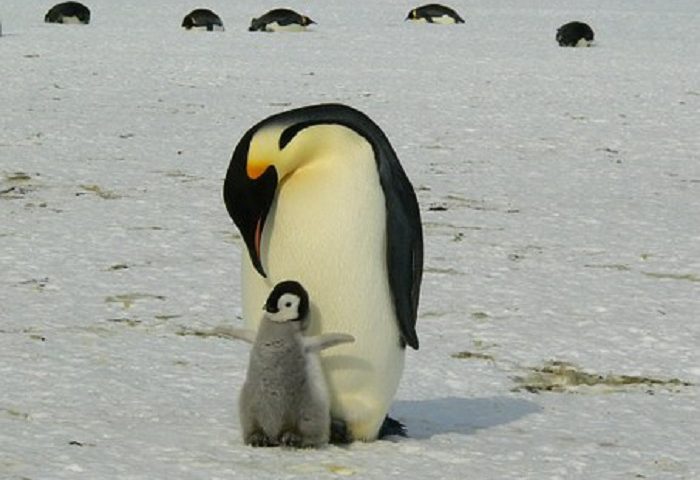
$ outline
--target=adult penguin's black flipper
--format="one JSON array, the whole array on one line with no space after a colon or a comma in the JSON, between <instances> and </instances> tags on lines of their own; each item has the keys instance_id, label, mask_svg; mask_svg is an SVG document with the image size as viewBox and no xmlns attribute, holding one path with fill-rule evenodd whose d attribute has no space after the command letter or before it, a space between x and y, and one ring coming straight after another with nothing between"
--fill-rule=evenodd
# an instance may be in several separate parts
<instances>
[{"instance_id":1,"label":"adult penguin's black flipper","mask_svg":"<svg viewBox=\"0 0 700 480\"><path fill-rule=\"evenodd\" d=\"M419 346L418 336L415 329L419 296L423 269L423 245L420 212L414 190L390 145L387 141L376 151L380 180L385 195L387 210L387 259L389 274L389 280L392 292L403 345L407 344L417 350Z\"/></svg>"}]
</instances>

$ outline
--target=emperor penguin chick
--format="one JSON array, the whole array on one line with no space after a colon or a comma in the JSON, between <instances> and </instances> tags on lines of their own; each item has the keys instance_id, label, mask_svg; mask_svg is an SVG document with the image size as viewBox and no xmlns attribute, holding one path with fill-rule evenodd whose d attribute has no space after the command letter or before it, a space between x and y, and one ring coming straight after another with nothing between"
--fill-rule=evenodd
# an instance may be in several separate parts
<instances>
[{"instance_id":1,"label":"emperor penguin chick","mask_svg":"<svg viewBox=\"0 0 700 480\"><path fill-rule=\"evenodd\" d=\"M320 363L319 351L343 343L353 342L355 338L348 334L332 333L311 337L302 335L308 325L307 316L309 309L308 293L297 281L283 281L275 286L265 303L263 316L254 339L252 334L237 336L242 339L253 341L246 379L241 392L239 403L239 414L245 443L255 446L319 447L328 443L330 434L330 403L328 389Z\"/></svg>"}]
</instances>

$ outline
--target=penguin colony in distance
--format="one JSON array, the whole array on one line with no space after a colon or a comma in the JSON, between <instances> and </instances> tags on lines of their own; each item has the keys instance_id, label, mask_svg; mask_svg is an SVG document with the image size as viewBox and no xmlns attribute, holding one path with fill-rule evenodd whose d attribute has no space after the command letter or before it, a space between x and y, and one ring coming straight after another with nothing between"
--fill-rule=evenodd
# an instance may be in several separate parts
<instances>
[{"instance_id":1,"label":"penguin colony in distance","mask_svg":"<svg viewBox=\"0 0 700 480\"><path fill-rule=\"evenodd\" d=\"M90 10L84 5L78 2L71 1L58 4L49 9L44 18L45 23L78 24L89 24L90 20Z\"/></svg>"},{"instance_id":2,"label":"penguin colony in distance","mask_svg":"<svg viewBox=\"0 0 700 480\"><path fill-rule=\"evenodd\" d=\"M195 29L195 30L216 31L224 31L224 27L220 17L209 9L195 9L184 17L181 26L188 30Z\"/></svg>"},{"instance_id":3,"label":"penguin colony in distance","mask_svg":"<svg viewBox=\"0 0 700 480\"><path fill-rule=\"evenodd\" d=\"M586 47L590 46L594 39L594 32L588 24L578 21L574 21L562 25L557 31L556 36L556 40L561 47Z\"/></svg>"},{"instance_id":4,"label":"penguin colony in distance","mask_svg":"<svg viewBox=\"0 0 700 480\"><path fill-rule=\"evenodd\" d=\"M456 11L446 6L438 4L429 4L415 8L408 13L406 20L410 20L416 22L442 24L446 24L465 23L462 17L459 16Z\"/></svg>"},{"instance_id":5,"label":"penguin colony in distance","mask_svg":"<svg viewBox=\"0 0 700 480\"><path fill-rule=\"evenodd\" d=\"M308 17L300 14L292 10L284 8L280 8L271 10L259 17L251 20L249 31L282 32L282 31L293 32L298 32L306 30L309 25L317 23Z\"/></svg>"},{"instance_id":6,"label":"penguin colony in distance","mask_svg":"<svg viewBox=\"0 0 700 480\"><path fill-rule=\"evenodd\" d=\"M303 335L308 326L309 297L299 282L285 281L275 285L264 306L265 312L254 337L246 379L241 392L239 403L239 415L243 432L244 443L255 446L319 447L328 443L330 434L330 407L328 389L321 366L318 351L337 345L354 341L353 336L337 333L332 333L311 337Z\"/></svg>"},{"instance_id":7,"label":"penguin colony in distance","mask_svg":"<svg viewBox=\"0 0 700 480\"><path fill-rule=\"evenodd\" d=\"M224 202L245 243L248 253L241 261L243 318L249 328L255 330L259 321L259 309L271 287L284 279L295 278L305 286L314 302L309 314L309 334L336 331L351 334L356 342L322 353L322 366L330 387L334 441L372 440L388 434L403 434L403 425L386 416L403 372L405 347L419 348L415 327L423 265L423 249L421 219L415 192L385 134L368 116L353 108L338 104L321 104L282 112L261 121L246 132L236 146L224 181Z\"/></svg>"},{"instance_id":8,"label":"penguin colony in distance","mask_svg":"<svg viewBox=\"0 0 700 480\"><path fill-rule=\"evenodd\" d=\"M260 17L252 19L248 31L257 31L276 32L283 31L305 31L309 25L317 23L308 17L286 8L277 8L269 11ZM439 4L427 4L411 10L405 19L420 23L449 24L465 23L464 19L452 8ZM70 1L54 5L46 14L44 20L48 23L59 23L88 24L90 20L90 9L78 2ZM594 33L591 27L584 22L572 21L561 26L556 33L556 40L561 47L587 47L592 45L594 38ZM194 10L185 16L181 26L188 30L193 29L211 31L223 31L224 27L221 18L211 10L202 8ZM0 37L2 34L2 28L0 23Z\"/></svg>"}]
</instances>

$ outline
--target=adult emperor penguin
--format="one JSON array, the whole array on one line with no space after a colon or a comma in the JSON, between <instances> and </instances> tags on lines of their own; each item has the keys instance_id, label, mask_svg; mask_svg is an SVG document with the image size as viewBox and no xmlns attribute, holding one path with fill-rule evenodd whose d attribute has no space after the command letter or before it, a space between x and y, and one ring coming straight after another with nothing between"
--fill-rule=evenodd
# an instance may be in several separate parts
<instances>
[{"instance_id":1,"label":"adult emperor penguin","mask_svg":"<svg viewBox=\"0 0 700 480\"><path fill-rule=\"evenodd\" d=\"M181 26L188 30L193 29L211 31L224 31L223 23L220 17L212 11L208 9L195 9L184 17Z\"/></svg>"},{"instance_id":2,"label":"adult emperor penguin","mask_svg":"<svg viewBox=\"0 0 700 480\"><path fill-rule=\"evenodd\" d=\"M417 22L443 24L465 23L463 18L459 16L457 12L451 8L440 4L428 4L413 9L409 12L405 20L411 20Z\"/></svg>"},{"instance_id":3,"label":"adult emperor penguin","mask_svg":"<svg viewBox=\"0 0 700 480\"><path fill-rule=\"evenodd\" d=\"M309 25L317 23L308 17L300 14L290 9L282 8L278 8L269 11L258 18L253 18L248 31L283 32L296 32L305 31Z\"/></svg>"},{"instance_id":4,"label":"adult emperor penguin","mask_svg":"<svg viewBox=\"0 0 700 480\"><path fill-rule=\"evenodd\" d=\"M594 39L594 33L591 27L587 23L575 21L563 25L556 31L556 40L561 47L587 47L591 45Z\"/></svg>"},{"instance_id":5,"label":"adult emperor penguin","mask_svg":"<svg viewBox=\"0 0 700 480\"><path fill-rule=\"evenodd\" d=\"M90 10L84 5L78 2L70 1L68 2L60 3L53 6L46 14L44 20L47 23L76 24L89 24L90 20Z\"/></svg>"},{"instance_id":6,"label":"adult emperor penguin","mask_svg":"<svg viewBox=\"0 0 700 480\"><path fill-rule=\"evenodd\" d=\"M282 112L260 122L245 133L234 150L224 185L224 200L229 213L240 232L248 251L242 262L243 317L249 328L255 329L259 318L259 310L271 288L282 279L295 278L307 288L311 299L309 335L338 331L352 335L357 341L322 353L322 366L328 382L336 437L343 431L348 432L344 439L370 441L386 434L402 433L403 427L386 415L402 374L406 345L418 349L418 339L415 328L423 263L423 250L420 214L415 192L385 134L372 120L358 110L339 104L322 104Z\"/></svg>"}]
</instances>

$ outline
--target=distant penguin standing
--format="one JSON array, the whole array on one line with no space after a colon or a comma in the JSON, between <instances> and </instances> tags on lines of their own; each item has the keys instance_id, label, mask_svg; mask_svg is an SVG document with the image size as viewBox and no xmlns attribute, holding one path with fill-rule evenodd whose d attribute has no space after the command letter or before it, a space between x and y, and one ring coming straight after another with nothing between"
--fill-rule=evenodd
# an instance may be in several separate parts
<instances>
[{"instance_id":1,"label":"distant penguin standing","mask_svg":"<svg viewBox=\"0 0 700 480\"><path fill-rule=\"evenodd\" d=\"M195 30L218 31L224 31L223 23L219 16L210 10L206 9L195 9L184 17L181 26L188 30L195 29Z\"/></svg>"},{"instance_id":2,"label":"distant penguin standing","mask_svg":"<svg viewBox=\"0 0 700 480\"><path fill-rule=\"evenodd\" d=\"M297 281L284 281L276 285L265 302L263 318L255 335L246 378L239 400L239 414L245 443L254 446L320 447L328 443L330 434L330 405L328 389L320 363L318 352L336 345L354 341L353 336L334 333L311 337L302 335L308 326L309 299L306 291ZM238 337L248 340L253 337L244 336Z\"/></svg>"},{"instance_id":3,"label":"distant penguin standing","mask_svg":"<svg viewBox=\"0 0 700 480\"><path fill-rule=\"evenodd\" d=\"M577 21L573 21L563 25L557 30L556 36L556 40L561 47L587 47L591 45L594 39L594 33L591 27L585 23Z\"/></svg>"},{"instance_id":4,"label":"distant penguin standing","mask_svg":"<svg viewBox=\"0 0 700 480\"><path fill-rule=\"evenodd\" d=\"M406 346L418 349L418 337L415 329L423 264L422 222L415 192L390 142L378 125L362 112L341 104L321 104L291 110L268 117L246 131L235 148L224 182L224 199L228 212L241 233L248 255L242 256L241 275L243 318L253 331L260 320L257 312L275 283L293 277L305 286L314 301L309 317L311 333L340 331L352 335L357 341L323 353L320 360L330 388L334 441L372 441L379 437L403 433L402 425L386 416L403 372Z\"/></svg>"},{"instance_id":5,"label":"distant penguin standing","mask_svg":"<svg viewBox=\"0 0 700 480\"><path fill-rule=\"evenodd\" d=\"M410 20L416 22L442 24L446 24L465 23L464 19L457 14L457 12L449 7L438 4L429 4L415 8L409 12L405 20Z\"/></svg>"},{"instance_id":6,"label":"distant penguin standing","mask_svg":"<svg viewBox=\"0 0 700 480\"><path fill-rule=\"evenodd\" d=\"M76 24L89 24L90 20L90 10L84 5L78 2L68 1L70 2L61 3L54 6L46 13L44 20L47 23Z\"/></svg>"},{"instance_id":7,"label":"distant penguin standing","mask_svg":"<svg viewBox=\"0 0 700 480\"><path fill-rule=\"evenodd\" d=\"M285 31L290 32L297 32L306 30L309 25L317 23L308 17L300 14L292 10L284 8L280 8L271 10L259 17L251 20L249 31L281 32Z\"/></svg>"}]
</instances>

